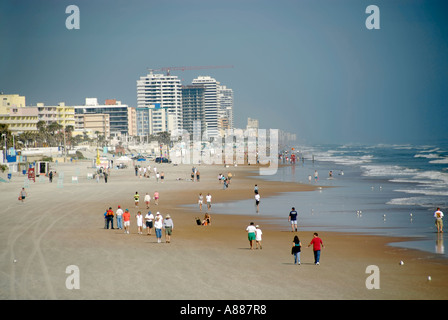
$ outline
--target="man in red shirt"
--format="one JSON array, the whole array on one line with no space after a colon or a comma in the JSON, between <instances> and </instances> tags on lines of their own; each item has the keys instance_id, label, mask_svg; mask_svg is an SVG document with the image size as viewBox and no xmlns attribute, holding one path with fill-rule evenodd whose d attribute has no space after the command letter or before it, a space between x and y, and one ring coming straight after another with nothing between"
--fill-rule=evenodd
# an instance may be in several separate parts
<instances>
[{"instance_id":1,"label":"man in red shirt","mask_svg":"<svg viewBox=\"0 0 448 320\"><path fill-rule=\"evenodd\" d=\"M309 248L312 244L313 245L313 249L315 262L316 265L319 265L320 255L321 247L323 248L324 246L322 240L318 237L318 233L314 233L313 236L313 238L308 246Z\"/></svg>"}]
</instances>

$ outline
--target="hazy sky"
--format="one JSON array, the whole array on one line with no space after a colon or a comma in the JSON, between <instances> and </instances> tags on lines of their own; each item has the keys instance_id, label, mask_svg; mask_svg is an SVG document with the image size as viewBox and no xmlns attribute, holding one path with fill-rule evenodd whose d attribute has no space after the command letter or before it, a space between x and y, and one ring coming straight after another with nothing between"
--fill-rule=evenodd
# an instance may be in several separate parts
<instances>
[{"instance_id":1,"label":"hazy sky","mask_svg":"<svg viewBox=\"0 0 448 320\"><path fill-rule=\"evenodd\" d=\"M304 143L427 143L448 137L448 1L340 0L318 1L256 0L164 0L88 1L70 0L37 1L1 0L0 5L0 92L26 96L27 106L42 102L50 106L64 101L67 105L83 105L86 97L97 97L101 103L110 97L136 107L136 81L151 68L175 66L207 66L234 65L232 69L217 69L173 72L187 84L198 75L210 75L234 90L234 113L236 127L245 127L248 117L259 118L261 128L277 128L296 133ZM367 5L376 4L380 10L380 30L368 30L365 25ZM80 30L66 29L66 6L76 4L80 11Z\"/></svg>"}]
</instances>

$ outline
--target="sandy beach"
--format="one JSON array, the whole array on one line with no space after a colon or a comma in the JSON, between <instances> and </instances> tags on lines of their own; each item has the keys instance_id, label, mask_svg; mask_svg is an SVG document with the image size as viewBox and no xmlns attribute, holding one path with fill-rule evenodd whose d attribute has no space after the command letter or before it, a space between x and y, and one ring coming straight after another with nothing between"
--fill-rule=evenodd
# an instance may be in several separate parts
<instances>
[{"instance_id":1,"label":"sandy beach","mask_svg":"<svg viewBox=\"0 0 448 320\"><path fill-rule=\"evenodd\" d=\"M18 200L18 194L24 183L24 176L15 173L11 183L0 183L1 204L0 298L4 300L21 300L44 299L67 300L89 299L208 300L292 300L341 299L345 300L406 299L444 300L448 298L448 261L424 252L387 246L392 242L402 241L407 239L317 231L325 246L322 251L320 265L314 265L312 248L306 248L313 235L307 232L297 231L302 243L301 266L294 265L291 246L294 235L289 226L286 211L284 225L271 223L269 218L262 214L250 216L223 215L211 209L212 223L207 226L197 226L195 217L203 218L206 208L189 210L181 205L196 204L199 192L212 194L212 203L253 198L254 183L259 185L262 199L283 192L313 190L313 186L257 180L251 177L255 167L243 166L224 168L220 166L198 166L201 176L200 182L189 181L192 165L161 164L156 167L165 173L164 183L156 182L153 174L150 179L136 177L133 167L112 170L108 183L87 179L87 173L93 172L89 162L52 164L52 169L64 174L63 184L58 184L58 176L50 184L47 177L29 183L26 189L28 195L23 203ZM143 199L146 192L152 195L157 190L160 194L159 205L150 204L152 213L170 214L175 224L171 243L157 243L154 230L151 236L137 233L135 214L140 210L144 216L147 211ZM104 211L111 206L115 212L118 205L131 211L130 235L118 229L104 229ZM263 229L263 250L250 250L245 229L252 221ZM67 289L66 281L70 274L66 272L67 266L78 266L80 289ZM370 274L365 269L373 264L379 271L379 289L368 289L365 284ZM233 172L230 188L224 191L216 176L221 173ZM133 196L137 190L140 195L139 209L134 207ZM73 183L71 177L78 174L78 183Z\"/></svg>"}]
</instances>

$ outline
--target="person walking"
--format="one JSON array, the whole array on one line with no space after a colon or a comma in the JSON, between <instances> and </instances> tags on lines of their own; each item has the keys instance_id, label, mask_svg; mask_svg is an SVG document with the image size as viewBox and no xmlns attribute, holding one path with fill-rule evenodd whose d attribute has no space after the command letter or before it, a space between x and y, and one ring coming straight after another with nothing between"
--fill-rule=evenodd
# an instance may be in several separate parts
<instances>
[{"instance_id":1,"label":"person walking","mask_svg":"<svg viewBox=\"0 0 448 320\"><path fill-rule=\"evenodd\" d=\"M165 229L165 235L166 243L170 243L171 237L173 230L174 226L173 221L170 216L171 215L167 214L163 224Z\"/></svg>"},{"instance_id":2,"label":"person walking","mask_svg":"<svg viewBox=\"0 0 448 320\"><path fill-rule=\"evenodd\" d=\"M315 265L319 265L320 263L320 258L321 248L324 248L323 242L322 242L321 238L318 237L318 233L314 233L313 235L313 239L311 241L308 246L309 248L312 244L313 245L314 261Z\"/></svg>"},{"instance_id":3,"label":"person walking","mask_svg":"<svg viewBox=\"0 0 448 320\"><path fill-rule=\"evenodd\" d=\"M203 197L202 193L199 193L198 199L198 203L200 210L201 211L202 211Z\"/></svg>"},{"instance_id":4,"label":"person walking","mask_svg":"<svg viewBox=\"0 0 448 320\"><path fill-rule=\"evenodd\" d=\"M259 193L256 193L255 196L255 202L256 210L257 214L259 212L259 208L260 198L261 198Z\"/></svg>"},{"instance_id":5,"label":"person walking","mask_svg":"<svg viewBox=\"0 0 448 320\"><path fill-rule=\"evenodd\" d=\"M137 226L137 230L138 234L142 234L143 222L143 217L141 213L141 211L138 211L137 215L136 216Z\"/></svg>"},{"instance_id":6,"label":"person walking","mask_svg":"<svg viewBox=\"0 0 448 320\"><path fill-rule=\"evenodd\" d=\"M137 208L139 204L139 195L137 191L134 196L134 201L136 209Z\"/></svg>"},{"instance_id":7,"label":"person walking","mask_svg":"<svg viewBox=\"0 0 448 320\"><path fill-rule=\"evenodd\" d=\"M297 235L296 235L293 240L292 255L293 253L294 259L294 264L298 264L299 265L301 264L300 261L301 243Z\"/></svg>"},{"instance_id":8,"label":"person walking","mask_svg":"<svg viewBox=\"0 0 448 320\"><path fill-rule=\"evenodd\" d=\"M149 209L150 203L150 197L149 193L146 193L145 197L144 198L145 203L146 205L146 209Z\"/></svg>"},{"instance_id":9,"label":"person walking","mask_svg":"<svg viewBox=\"0 0 448 320\"><path fill-rule=\"evenodd\" d=\"M152 234L152 230L153 226L154 216L151 211L147 211L149 212L145 215L145 220L147 232L147 235L151 235Z\"/></svg>"},{"instance_id":10,"label":"person walking","mask_svg":"<svg viewBox=\"0 0 448 320\"><path fill-rule=\"evenodd\" d=\"M157 191L154 192L154 197L155 205L158 205L159 196L159 192Z\"/></svg>"},{"instance_id":11,"label":"person walking","mask_svg":"<svg viewBox=\"0 0 448 320\"><path fill-rule=\"evenodd\" d=\"M119 204L115 214L116 216L117 228L119 229L123 229L123 225L122 220L123 210L122 210L120 205Z\"/></svg>"},{"instance_id":12,"label":"person walking","mask_svg":"<svg viewBox=\"0 0 448 320\"><path fill-rule=\"evenodd\" d=\"M130 213L128 209L127 208L123 214L123 218L124 228L126 230L123 232L129 234L130 224Z\"/></svg>"},{"instance_id":13,"label":"person walking","mask_svg":"<svg viewBox=\"0 0 448 320\"><path fill-rule=\"evenodd\" d=\"M444 214L438 207L434 214L435 222L435 224L437 228L437 232L439 233L443 233L443 219L442 221Z\"/></svg>"},{"instance_id":14,"label":"person walking","mask_svg":"<svg viewBox=\"0 0 448 320\"><path fill-rule=\"evenodd\" d=\"M206 196L207 210L210 210L211 209L211 205L212 197L209 192Z\"/></svg>"},{"instance_id":15,"label":"person walking","mask_svg":"<svg viewBox=\"0 0 448 320\"><path fill-rule=\"evenodd\" d=\"M297 231L297 210L296 212L295 207L292 207L292 209L289 214L288 221L290 221L292 232L293 232L295 228L296 233Z\"/></svg>"},{"instance_id":16,"label":"person walking","mask_svg":"<svg viewBox=\"0 0 448 320\"><path fill-rule=\"evenodd\" d=\"M246 230L248 234L248 238L250 246L250 250L253 250L253 242L256 238L256 228L253 222L250 222L250 224L246 229Z\"/></svg>"},{"instance_id":17,"label":"person walking","mask_svg":"<svg viewBox=\"0 0 448 320\"><path fill-rule=\"evenodd\" d=\"M159 243L161 243L162 234L163 222L163 218L160 213L161 212L157 212L155 219L154 226L156 234L158 244Z\"/></svg>"},{"instance_id":18,"label":"person walking","mask_svg":"<svg viewBox=\"0 0 448 320\"><path fill-rule=\"evenodd\" d=\"M257 250L259 246L260 249L262 249L262 231L259 226L260 225L256 225L256 239L255 237L256 244L256 248Z\"/></svg>"},{"instance_id":19,"label":"person walking","mask_svg":"<svg viewBox=\"0 0 448 320\"><path fill-rule=\"evenodd\" d=\"M111 207L109 207L109 210L108 208L106 216L107 220L107 229L109 229L109 224L111 224L111 229L114 229L113 224L114 213Z\"/></svg>"}]
</instances>

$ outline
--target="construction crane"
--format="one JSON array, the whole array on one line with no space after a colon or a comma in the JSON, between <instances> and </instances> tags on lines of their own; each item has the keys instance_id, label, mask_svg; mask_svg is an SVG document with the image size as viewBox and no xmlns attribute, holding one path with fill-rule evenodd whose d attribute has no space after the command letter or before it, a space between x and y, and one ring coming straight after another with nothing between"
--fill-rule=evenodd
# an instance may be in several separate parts
<instances>
[{"instance_id":1,"label":"construction crane","mask_svg":"<svg viewBox=\"0 0 448 320\"><path fill-rule=\"evenodd\" d=\"M194 70L213 69L229 68L233 68L233 65L226 65L224 66L191 66L171 67L163 67L156 69L152 69L148 68L148 71L152 72L157 71L167 72L166 73L166 75L169 76L171 71L181 70L179 71Z\"/></svg>"}]
</instances>

